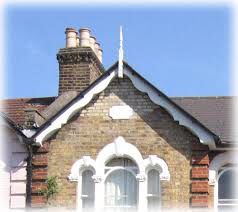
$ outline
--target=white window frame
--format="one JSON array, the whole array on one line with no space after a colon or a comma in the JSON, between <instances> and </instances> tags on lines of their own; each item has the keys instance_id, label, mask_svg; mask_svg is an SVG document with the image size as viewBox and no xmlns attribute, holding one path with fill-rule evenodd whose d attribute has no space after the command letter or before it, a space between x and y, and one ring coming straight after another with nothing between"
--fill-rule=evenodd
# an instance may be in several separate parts
<instances>
[{"instance_id":1,"label":"white window frame","mask_svg":"<svg viewBox=\"0 0 238 212\"><path fill-rule=\"evenodd\" d=\"M160 178L160 180L161 181L161 170L160 168L151 166L152 167L148 167L146 171L146 173L147 179L148 180L148 176L149 171L154 170L158 171ZM159 181L159 187L160 185L159 192L159 204L158 202L159 206L158 208L160 211L161 207L161 182L160 183ZM147 186L146 185L146 192L147 202L146 204L148 209L148 197L150 197L150 195L148 193L148 186ZM148 181L147 181L147 184L148 185Z\"/></svg>"},{"instance_id":2,"label":"white window frame","mask_svg":"<svg viewBox=\"0 0 238 212\"><path fill-rule=\"evenodd\" d=\"M236 156L237 152L235 151L228 151L230 152L225 152L218 155L214 157L210 164L209 169L209 185L214 186L214 208L215 212L219 211L218 210L218 182L219 178L223 172L224 171L227 169L229 169L232 167L224 167L225 165L230 164L231 164L237 167ZM221 169L225 169L223 171L219 173L219 172Z\"/></svg>"},{"instance_id":3,"label":"white window frame","mask_svg":"<svg viewBox=\"0 0 238 212\"><path fill-rule=\"evenodd\" d=\"M238 170L238 167L232 166L226 166L228 167L224 166L226 167L221 167L219 171L221 172L218 174L217 181L217 207L224 205L225 206L225 204L219 204L219 189L218 191L219 184L219 180L222 175L223 174L228 171L231 170ZM226 204L228 206L230 206L234 205L238 206L238 204ZM233 200L238 200L236 199L230 199ZM234 188L236 189L235 186ZM226 200L228 200L227 198Z\"/></svg>"},{"instance_id":4,"label":"white window frame","mask_svg":"<svg viewBox=\"0 0 238 212\"><path fill-rule=\"evenodd\" d=\"M129 167L115 166L116 167L111 167L108 172L105 173L104 181L104 185L105 187L106 180L109 175L113 172L119 170L124 170L132 174L135 178L136 180L136 175L134 171L132 170L136 167ZM113 208L118 207L116 206L112 206L114 207L104 205L105 208ZM124 206L126 208L128 208L131 206ZM138 195L137 197L137 203L138 201ZM118 206L119 207L124 207L122 206ZM109 167L105 167L106 169ZM137 190L139 189L138 187ZM104 200L105 203L105 198ZM105 195L103 196L105 197Z\"/></svg>"},{"instance_id":5,"label":"white window frame","mask_svg":"<svg viewBox=\"0 0 238 212\"><path fill-rule=\"evenodd\" d=\"M74 181L78 182L77 187L77 195L76 202L77 208L83 209L82 192L82 173L87 170L91 170L95 175L95 161L89 156L84 156L83 158L79 160L74 163L71 169L71 172L68 178L71 182L75 182Z\"/></svg>"},{"instance_id":6,"label":"white window frame","mask_svg":"<svg viewBox=\"0 0 238 212\"><path fill-rule=\"evenodd\" d=\"M141 154L137 148L133 145L125 141L123 137L119 136L113 142L106 145L98 154L96 160L91 159L90 156L85 156L81 159L75 162L71 168L71 172L68 178L71 181L78 181L77 196L80 197L81 193L82 174L81 170L86 167L95 170L95 174L93 177L95 184L95 200L94 207L96 211L103 211L104 207L104 186L105 180L108 175L105 171L106 166L107 162L116 157L130 158L137 165L138 169L138 174L135 176L138 181L138 200L137 211L142 212L147 211L147 174L148 170L153 169L157 169L160 174L160 180L170 181L170 176L167 164L166 165L165 161L155 155L150 155L147 159L143 159ZM82 207L82 203L79 198L77 198L77 208L79 212Z\"/></svg>"},{"instance_id":7,"label":"white window frame","mask_svg":"<svg viewBox=\"0 0 238 212\"><path fill-rule=\"evenodd\" d=\"M95 170L91 167L84 167L86 168L82 168L79 172L79 178L77 188L77 204L79 208L83 208L83 198L88 198L86 197L82 194L82 186L83 178L82 176L83 172L89 170L93 172L93 174L95 174Z\"/></svg>"}]
</instances>

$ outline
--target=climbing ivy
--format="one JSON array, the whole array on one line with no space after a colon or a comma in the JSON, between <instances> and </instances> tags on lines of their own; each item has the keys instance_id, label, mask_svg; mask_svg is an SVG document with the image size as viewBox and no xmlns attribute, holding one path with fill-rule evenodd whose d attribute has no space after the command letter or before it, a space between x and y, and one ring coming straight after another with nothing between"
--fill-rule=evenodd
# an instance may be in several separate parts
<instances>
[{"instance_id":1,"label":"climbing ivy","mask_svg":"<svg viewBox=\"0 0 238 212\"><path fill-rule=\"evenodd\" d=\"M45 189L41 189L39 192L40 195L42 195L46 196L47 200L55 194L57 193L58 189L57 181L57 177L55 176L51 177L48 177L46 181L47 187Z\"/></svg>"}]
</instances>

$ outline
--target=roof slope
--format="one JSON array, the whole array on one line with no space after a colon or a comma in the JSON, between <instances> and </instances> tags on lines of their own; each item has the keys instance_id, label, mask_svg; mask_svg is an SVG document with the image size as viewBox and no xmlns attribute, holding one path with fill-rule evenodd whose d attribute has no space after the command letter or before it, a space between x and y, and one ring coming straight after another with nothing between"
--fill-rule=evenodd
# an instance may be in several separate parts
<instances>
[{"instance_id":1,"label":"roof slope","mask_svg":"<svg viewBox=\"0 0 238 212\"><path fill-rule=\"evenodd\" d=\"M0 112L4 113L5 114L12 120L17 124L23 125L25 120L25 114L24 110L28 108L33 108L39 111L41 111L43 110L55 100L55 97L46 97L42 98L22 98L12 99L0 100Z\"/></svg>"},{"instance_id":2,"label":"roof slope","mask_svg":"<svg viewBox=\"0 0 238 212\"><path fill-rule=\"evenodd\" d=\"M223 142L234 142L237 136L233 134L232 114L234 97L221 97L172 97L171 99L189 113L197 119L217 135L218 135Z\"/></svg>"},{"instance_id":3,"label":"roof slope","mask_svg":"<svg viewBox=\"0 0 238 212\"><path fill-rule=\"evenodd\" d=\"M0 112L0 121L1 125L3 123L5 123L9 126L19 135L23 138L27 138L26 137L21 130L20 126L19 126L7 116L3 113Z\"/></svg>"}]
</instances>

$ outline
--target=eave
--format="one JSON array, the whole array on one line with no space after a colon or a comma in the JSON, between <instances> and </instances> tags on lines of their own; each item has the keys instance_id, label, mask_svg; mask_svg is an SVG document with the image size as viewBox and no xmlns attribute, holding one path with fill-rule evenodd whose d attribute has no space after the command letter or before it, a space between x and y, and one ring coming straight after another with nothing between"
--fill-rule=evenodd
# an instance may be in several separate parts
<instances>
[{"instance_id":1,"label":"eave","mask_svg":"<svg viewBox=\"0 0 238 212\"><path fill-rule=\"evenodd\" d=\"M195 118L185 111L175 103L168 97L145 79L140 75L124 61L124 73L132 82L135 88L144 93L147 93L152 102L164 108L173 118L176 121L181 125L185 127L190 130L193 134L197 136L202 144L208 145L210 149L216 149L216 145L218 137ZM105 90L112 80L116 77L118 77L117 70L117 63L116 63L105 72L93 83L89 87L83 91L57 113L38 129L38 131L32 137L36 143L42 145L42 142L47 139L68 122L68 120L90 102L93 98L95 96Z\"/></svg>"}]
</instances>

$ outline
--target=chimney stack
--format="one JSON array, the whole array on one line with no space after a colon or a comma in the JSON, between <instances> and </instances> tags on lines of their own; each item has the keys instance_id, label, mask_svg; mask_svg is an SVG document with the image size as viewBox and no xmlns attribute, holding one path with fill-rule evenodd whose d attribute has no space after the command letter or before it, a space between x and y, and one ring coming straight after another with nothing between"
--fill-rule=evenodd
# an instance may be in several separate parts
<instances>
[{"instance_id":1,"label":"chimney stack","mask_svg":"<svg viewBox=\"0 0 238 212\"><path fill-rule=\"evenodd\" d=\"M103 73L104 69L101 62L102 60L102 51L100 47L100 44L96 42L96 38L90 35L91 31L87 28L80 28L79 33L73 28L66 28L65 32L66 36L66 44L65 48L60 49L57 55L57 59L59 63L59 95L65 92L70 91L75 91L80 92L90 85L94 81Z\"/></svg>"}]
</instances>

